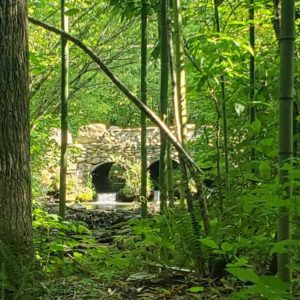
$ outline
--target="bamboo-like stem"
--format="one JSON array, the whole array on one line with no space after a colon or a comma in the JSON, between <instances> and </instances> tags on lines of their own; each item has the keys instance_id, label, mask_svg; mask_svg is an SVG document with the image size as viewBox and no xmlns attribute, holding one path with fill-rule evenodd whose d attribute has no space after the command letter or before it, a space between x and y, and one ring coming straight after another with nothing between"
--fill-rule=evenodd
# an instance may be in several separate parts
<instances>
[{"instance_id":1,"label":"bamboo-like stem","mask_svg":"<svg viewBox=\"0 0 300 300\"><path fill-rule=\"evenodd\" d=\"M168 39L168 0L161 0L160 19L160 57L161 65L160 88L160 115L161 119L165 122L167 121L168 107L168 90L169 62ZM167 193L168 185L167 181L168 177L167 166L168 168L167 153L167 138L164 132L162 130L160 133L160 151L159 174L160 202L160 208L162 213L166 209L167 203Z\"/></svg>"},{"instance_id":2,"label":"bamboo-like stem","mask_svg":"<svg viewBox=\"0 0 300 300\"><path fill-rule=\"evenodd\" d=\"M143 218L147 218L147 122L146 115L141 110L141 213ZM141 101L145 104L147 104L147 0L141 0L142 7L141 14L141 88Z\"/></svg>"},{"instance_id":3,"label":"bamboo-like stem","mask_svg":"<svg viewBox=\"0 0 300 300\"><path fill-rule=\"evenodd\" d=\"M221 105L222 109L223 129L223 139L224 159L225 165L224 180L226 192L226 196L228 194L229 190L229 166L228 141L227 118L226 96L225 83L225 75L221 74L220 78L221 90ZM216 29L219 34L220 32L220 21L218 5L217 0L214 0L214 13L216 25ZM219 199L220 203L220 208L221 216L223 216L224 208L224 204L222 186L223 185L219 184L219 195L222 197ZM219 104L217 104L217 114L219 114ZM220 55L219 59L220 65L222 62L222 58ZM220 169L220 161L218 161L219 166L216 167ZM219 115L216 117L218 118L221 116ZM221 177L219 173L219 175L219 180Z\"/></svg>"},{"instance_id":4,"label":"bamboo-like stem","mask_svg":"<svg viewBox=\"0 0 300 300\"><path fill-rule=\"evenodd\" d=\"M183 36L182 19L182 15L181 0L173 0L174 20L174 28L175 60L176 77L177 101L175 102L177 114L175 114L175 119L176 125L178 129L178 139L182 142L184 141L186 133L187 115L186 85L185 71L184 64L184 43Z\"/></svg>"},{"instance_id":5,"label":"bamboo-like stem","mask_svg":"<svg viewBox=\"0 0 300 300\"><path fill-rule=\"evenodd\" d=\"M186 83L184 63L184 43L183 36L182 19L182 15L181 0L173 0L174 22L174 35L175 61L175 76L176 80L175 82L176 92L174 100L175 117L175 121L177 132L178 138L184 147L184 143L186 134L187 112L186 87ZM180 199L182 205L186 197L185 191L183 174L185 170L184 162L180 162L181 171L180 184Z\"/></svg>"},{"instance_id":6,"label":"bamboo-like stem","mask_svg":"<svg viewBox=\"0 0 300 300\"><path fill-rule=\"evenodd\" d=\"M254 54L255 50L255 26L254 22L255 12L254 6L255 0L250 0L249 5L249 22L250 20L249 29L249 38L251 49L252 47L253 54L250 53L249 66L250 91L249 96L249 103L250 101L249 110L249 117L250 125L253 121L254 123L256 113L254 104L255 90L255 58ZM251 150L251 161L255 161L256 155L254 146Z\"/></svg>"},{"instance_id":7,"label":"bamboo-like stem","mask_svg":"<svg viewBox=\"0 0 300 300\"><path fill-rule=\"evenodd\" d=\"M61 144L60 167L60 178L59 201L59 214L62 219L66 218L65 217L66 195L66 188L67 166L67 155L68 133L68 106L69 84L69 52L68 41L67 37L61 36ZM62 30L68 32L69 27L68 20L68 16L65 15L65 0L61 0L61 26Z\"/></svg>"},{"instance_id":8,"label":"bamboo-like stem","mask_svg":"<svg viewBox=\"0 0 300 300\"><path fill-rule=\"evenodd\" d=\"M291 164L291 159L293 155L293 99L294 77L294 67L295 23L295 0L286 0L281 2L281 17L280 40L280 78L279 101L279 178L279 182L284 186L285 198L289 199L292 195L292 185L288 177L288 172L283 168L284 164ZM282 241L290 239L291 235L290 228L290 213L288 207L279 207L278 226L278 241ZM290 253L278 253L278 275L280 279L291 284L291 270L289 269L290 257Z\"/></svg>"},{"instance_id":9,"label":"bamboo-like stem","mask_svg":"<svg viewBox=\"0 0 300 300\"><path fill-rule=\"evenodd\" d=\"M172 126L174 121L174 103L176 95L176 87L175 83L176 81L174 69L174 53L172 35L172 29L170 17L169 13L168 20L168 41L169 63L170 74L171 92L171 103L169 104L168 111L168 126ZM174 207L175 198L174 193L173 167L171 143L168 140L167 147L167 155L168 165L167 169L168 175L168 201L169 207Z\"/></svg>"}]
</instances>

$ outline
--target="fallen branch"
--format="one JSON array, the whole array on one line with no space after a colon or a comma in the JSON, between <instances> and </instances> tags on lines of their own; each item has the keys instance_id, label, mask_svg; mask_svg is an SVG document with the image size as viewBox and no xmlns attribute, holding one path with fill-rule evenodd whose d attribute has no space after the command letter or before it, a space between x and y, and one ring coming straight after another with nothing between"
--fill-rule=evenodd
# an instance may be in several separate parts
<instances>
[{"instance_id":1,"label":"fallen branch","mask_svg":"<svg viewBox=\"0 0 300 300\"><path fill-rule=\"evenodd\" d=\"M204 206L201 210L205 228L206 235L209 231L209 221L208 214L206 206L206 198L204 195L204 188L198 174L203 174L203 172L196 164L177 139L175 135L171 131L168 127L157 115L126 87L122 81L111 72L111 71L96 53L82 42L78 39L68 33L57 28L53 26L43 22L35 19L29 16L29 20L31 23L62 36L76 45L84 51L101 69L113 83L117 86L120 91L144 113L147 117L153 121L167 137L172 144L175 148L181 155L186 163L191 174L196 184L199 194L202 195L202 201ZM203 209L205 210L204 215L203 214Z\"/></svg>"}]
</instances>

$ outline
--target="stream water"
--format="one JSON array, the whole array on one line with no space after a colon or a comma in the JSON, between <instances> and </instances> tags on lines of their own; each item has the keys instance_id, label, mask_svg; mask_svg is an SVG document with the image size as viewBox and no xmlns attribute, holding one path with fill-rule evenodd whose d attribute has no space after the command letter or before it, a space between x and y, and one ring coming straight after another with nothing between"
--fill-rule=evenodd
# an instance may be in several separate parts
<instances>
[{"instance_id":1,"label":"stream water","mask_svg":"<svg viewBox=\"0 0 300 300\"><path fill-rule=\"evenodd\" d=\"M118 195L114 192L112 193L98 193L97 196L97 203L102 204L107 204L111 205L116 203L116 195Z\"/></svg>"},{"instance_id":2,"label":"stream water","mask_svg":"<svg viewBox=\"0 0 300 300\"><path fill-rule=\"evenodd\" d=\"M111 193L98 193L97 196L97 201L93 202L89 202L83 203L84 206L89 209L111 208L114 209L122 208L123 209L129 209L135 206L137 202L120 202L116 201L117 197L117 193L113 192L109 192ZM153 191L154 201L159 201L160 199L160 193L158 190L154 190L156 191Z\"/></svg>"}]
</instances>

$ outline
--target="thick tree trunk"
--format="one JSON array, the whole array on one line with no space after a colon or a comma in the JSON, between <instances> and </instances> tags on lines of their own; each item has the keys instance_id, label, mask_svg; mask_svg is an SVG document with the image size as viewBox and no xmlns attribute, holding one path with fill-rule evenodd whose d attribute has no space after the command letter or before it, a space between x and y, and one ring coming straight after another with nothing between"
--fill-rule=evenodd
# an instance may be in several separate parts
<instances>
[{"instance_id":1,"label":"thick tree trunk","mask_svg":"<svg viewBox=\"0 0 300 300\"><path fill-rule=\"evenodd\" d=\"M0 242L4 243L15 257L19 257L21 261L25 262L33 259L32 229L31 231L31 192L29 135L29 112L28 89L29 85L28 66L28 47L27 24L27 0L21 0L17 1L3 0L0 3L0 123Z\"/></svg>"}]
</instances>

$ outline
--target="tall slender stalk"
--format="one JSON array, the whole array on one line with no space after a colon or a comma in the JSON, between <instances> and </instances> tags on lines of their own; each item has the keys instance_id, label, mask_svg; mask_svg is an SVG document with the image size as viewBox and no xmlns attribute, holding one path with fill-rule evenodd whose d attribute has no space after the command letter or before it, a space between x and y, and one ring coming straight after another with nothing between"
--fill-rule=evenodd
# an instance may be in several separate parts
<instances>
[{"instance_id":1,"label":"tall slender stalk","mask_svg":"<svg viewBox=\"0 0 300 300\"><path fill-rule=\"evenodd\" d=\"M173 0L174 24L174 32L173 36L174 48L174 61L175 65L174 72L174 79L176 92L175 90L174 95L174 113L177 135L178 139L184 147L184 142L186 133L187 115L186 88L186 84L184 62L184 42L183 38L182 17L181 0ZM184 162L181 161L180 164L181 169L180 180L180 202L183 207L186 194L185 196L184 178L183 178L185 170Z\"/></svg>"},{"instance_id":2,"label":"tall slender stalk","mask_svg":"<svg viewBox=\"0 0 300 300\"><path fill-rule=\"evenodd\" d=\"M252 47L253 54L250 53L249 68L250 90L249 99L250 103L249 110L249 119L250 123L254 122L255 118L255 107L253 101L254 101L255 91L255 58L254 54L255 48L255 27L254 23L255 11L254 6L255 0L250 0L249 3L249 22L250 20L249 29L249 38L251 49ZM255 161L255 149L254 146L251 150L251 161Z\"/></svg>"},{"instance_id":3,"label":"tall slender stalk","mask_svg":"<svg viewBox=\"0 0 300 300\"><path fill-rule=\"evenodd\" d=\"M175 75L174 77L176 89L173 94L177 97L174 100L174 113L177 130L178 139L182 144L184 146L186 135L187 113L186 84L186 80L184 62L184 45L182 21L182 15L181 0L173 0L174 22L174 31ZM195 240L196 257L196 265L198 269L202 269L201 246L199 242L200 236L199 226L194 206L193 199L189 186L189 181L186 162L181 153L179 153L179 157L181 170L181 201L186 198L189 214L190 214L192 227ZM200 207L206 234L209 234L210 227L205 197L204 196L201 202L200 200Z\"/></svg>"},{"instance_id":4,"label":"tall slender stalk","mask_svg":"<svg viewBox=\"0 0 300 300\"><path fill-rule=\"evenodd\" d=\"M294 66L295 22L295 0L286 0L281 2L281 17L280 40L280 78L279 101L279 182L286 187L284 187L286 193L285 198L291 198L292 192L291 182L289 182L287 171L282 168L285 163L291 164L290 160L293 155L293 104L294 72ZM282 241L290 239L291 235L290 228L290 213L288 207L279 207L278 228L278 241ZM288 266L290 262L290 257L289 253L278 253L278 275L281 280L291 283L291 272Z\"/></svg>"},{"instance_id":5,"label":"tall slender stalk","mask_svg":"<svg viewBox=\"0 0 300 300\"><path fill-rule=\"evenodd\" d=\"M146 115L141 111L141 199L141 210L143 218L147 217L147 143L147 122ZM147 104L147 0L141 0L142 7L141 14L141 101L145 104Z\"/></svg>"},{"instance_id":6,"label":"tall slender stalk","mask_svg":"<svg viewBox=\"0 0 300 300\"><path fill-rule=\"evenodd\" d=\"M174 190L173 171L173 164L171 152L172 151L171 146L171 144L168 140L167 142L167 187L168 185L167 189L168 201L169 207L174 207L174 201L175 203L174 194Z\"/></svg>"},{"instance_id":7,"label":"tall slender stalk","mask_svg":"<svg viewBox=\"0 0 300 300\"><path fill-rule=\"evenodd\" d=\"M161 65L160 88L160 116L162 121L166 122L167 118L168 104L168 85L169 63L168 40L168 0L161 0L160 21L160 57ZM167 138L164 132L160 131L160 152L159 175L160 197L160 207L162 212L165 210L167 202L167 142Z\"/></svg>"},{"instance_id":8,"label":"tall slender stalk","mask_svg":"<svg viewBox=\"0 0 300 300\"><path fill-rule=\"evenodd\" d=\"M63 35L61 38L61 144L60 167L60 180L59 203L59 214L64 220L65 216L66 194L66 186L67 164L67 154L68 132L68 105L69 83L69 52L68 41ZM61 0L61 29L68 33L68 18L65 14L65 0Z\"/></svg>"},{"instance_id":9,"label":"tall slender stalk","mask_svg":"<svg viewBox=\"0 0 300 300\"><path fill-rule=\"evenodd\" d=\"M168 124L169 126L173 124L174 120L173 121L174 113L174 103L176 100L176 77L174 65L174 52L173 43L172 32L171 21L169 18L168 23L168 45L169 57L170 73L172 92L172 102L168 111ZM168 194L169 206L172 207L174 206L175 197L174 194L173 168L173 166L171 152L171 144L168 140L167 150L168 160Z\"/></svg>"},{"instance_id":10,"label":"tall slender stalk","mask_svg":"<svg viewBox=\"0 0 300 300\"><path fill-rule=\"evenodd\" d=\"M224 180L226 192L227 195L229 191L229 168L228 139L227 118L226 96L225 83L225 75L221 74L220 78L221 90L221 105L222 109L223 129L223 139L224 159L225 165ZM220 32L220 20L219 13L218 4L217 0L214 0L214 13L216 25L216 30L219 34ZM223 202L223 196L220 200L220 207L221 215L223 216L224 205ZM222 63L222 57L219 58L220 64ZM222 191L219 191L220 195L224 195ZM220 185L219 188L223 188Z\"/></svg>"},{"instance_id":11,"label":"tall slender stalk","mask_svg":"<svg viewBox=\"0 0 300 300\"><path fill-rule=\"evenodd\" d=\"M217 184L218 189L218 193L220 201L220 213L222 219L224 211L223 204L223 186L222 188L223 182L221 168L221 153L220 149L221 131L220 120L221 122L221 111L217 97L215 96L215 92L213 89L211 92L216 111L217 116L215 125L216 137L215 145L216 147L216 160L217 176L218 182L217 180L218 186Z\"/></svg>"},{"instance_id":12,"label":"tall slender stalk","mask_svg":"<svg viewBox=\"0 0 300 300\"><path fill-rule=\"evenodd\" d=\"M184 64L184 43L183 36L182 19L182 15L181 0L173 0L174 20L174 29L175 59L176 79L177 99L179 99L175 103L175 110L179 113L175 115L175 119L176 125L179 131L178 139L183 143L186 132L187 116L186 86L186 80Z\"/></svg>"}]
</instances>

